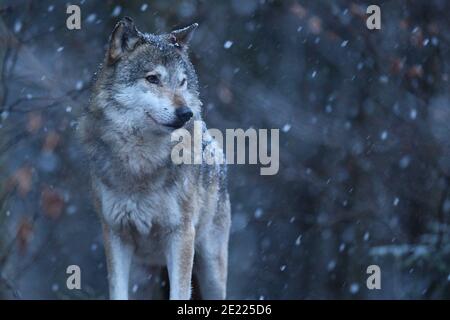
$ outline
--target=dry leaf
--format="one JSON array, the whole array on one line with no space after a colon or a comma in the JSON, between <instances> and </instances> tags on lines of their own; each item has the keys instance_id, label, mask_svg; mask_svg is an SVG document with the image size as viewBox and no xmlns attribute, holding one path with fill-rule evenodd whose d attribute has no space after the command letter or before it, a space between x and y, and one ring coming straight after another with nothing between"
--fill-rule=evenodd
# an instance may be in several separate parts
<instances>
[{"instance_id":1,"label":"dry leaf","mask_svg":"<svg viewBox=\"0 0 450 320\"><path fill-rule=\"evenodd\" d=\"M50 152L54 150L58 144L60 140L60 135L54 131L51 131L46 137L43 147L43 150L46 151Z\"/></svg>"},{"instance_id":2,"label":"dry leaf","mask_svg":"<svg viewBox=\"0 0 450 320\"><path fill-rule=\"evenodd\" d=\"M19 248L20 253L24 254L26 250L29 242L32 236L33 230L33 226L32 224L27 217L23 217L19 224L17 231L17 244Z\"/></svg>"},{"instance_id":3,"label":"dry leaf","mask_svg":"<svg viewBox=\"0 0 450 320\"><path fill-rule=\"evenodd\" d=\"M32 185L32 168L28 166L26 166L21 168L16 171L13 177L13 182L15 186L17 186L19 193L21 196L25 196L31 189Z\"/></svg>"},{"instance_id":4,"label":"dry leaf","mask_svg":"<svg viewBox=\"0 0 450 320\"><path fill-rule=\"evenodd\" d=\"M41 194L41 201L44 214L50 218L57 219L61 214L63 210L64 206L64 201L62 197L59 192L46 186L43 190Z\"/></svg>"}]
</instances>

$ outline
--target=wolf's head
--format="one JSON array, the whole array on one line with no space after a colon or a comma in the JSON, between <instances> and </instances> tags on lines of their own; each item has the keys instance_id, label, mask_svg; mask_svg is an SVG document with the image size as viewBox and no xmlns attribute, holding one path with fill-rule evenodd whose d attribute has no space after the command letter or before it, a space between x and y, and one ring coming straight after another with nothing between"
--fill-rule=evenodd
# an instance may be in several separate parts
<instances>
[{"instance_id":1,"label":"wolf's head","mask_svg":"<svg viewBox=\"0 0 450 320\"><path fill-rule=\"evenodd\" d=\"M106 118L118 129L158 133L170 132L187 124L191 118L199 118L201 103L198 97L198 86L196 74L188 56L187 48L193 33L198 25L194 24L182 29L173 31L167 34L158 35L142 33L136 27L131 19L126 17L117 24L112 33L104 64L96 82L93 99L97 107L101 108Z\"/></svg>"}]
</instances>

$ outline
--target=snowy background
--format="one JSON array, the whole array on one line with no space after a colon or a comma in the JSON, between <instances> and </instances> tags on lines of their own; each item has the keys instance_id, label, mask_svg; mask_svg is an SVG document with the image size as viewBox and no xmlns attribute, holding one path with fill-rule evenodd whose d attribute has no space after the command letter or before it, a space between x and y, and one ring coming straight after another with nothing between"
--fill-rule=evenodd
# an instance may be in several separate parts
<instances>
[{"instance_id":1,"label":"snowy background","mask_svg":"<svg viewBox=\"0 0 450 320\"><path fill-rule=\"evenodd\" d=\"M445 0L401 1L250 0L212 1L70 1L81 6L82 30L69 31L66 27L66 1L48 1L2 0L0 8L0 298L102 299L107 297L106 273L100 226L92 207L85 160L75 137L77 118L88 101L90 81L103 56L109 34L121 16L132 16L142 31L163 32L195 22L200 24L191 46L191 56L200 80L205 119L211 128L280 128L280 172L274 176L259 176L259 166L229 166L233 222L231 235L228 297L237 299L450 298L450 103L449 83L450 3ZM130 288L133 298L163 298L167 296L167 274L158 270L142 270L133 277ZM365 26L367 4L380 4L382 16L382 30L370 32ZM82 272L82 291L66 289L66 267L72 264L80 265ZM366 267L372 264L380 265L382 275L382 290L366 289Z\"/></svg>"}]
</instances>

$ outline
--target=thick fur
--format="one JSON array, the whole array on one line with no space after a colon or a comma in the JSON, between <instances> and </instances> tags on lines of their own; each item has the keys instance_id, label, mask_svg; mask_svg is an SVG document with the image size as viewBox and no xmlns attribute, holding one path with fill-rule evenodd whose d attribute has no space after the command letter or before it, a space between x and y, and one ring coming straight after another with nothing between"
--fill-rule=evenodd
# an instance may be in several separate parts
<instances>
[{"instance_id":1,"label":"thick fur","mask_svg":"<svg viewBox=\"0 0 450 320\"><path fill-rule=\"evenodd\" d=\"M228 243L230 222L230 207L226 184L224 165L174 165L169 157L173 146L169 135L176 129L169 126L177 122L176 109L184 106L190 108L194 117L182 126L192 133L194 120L201 120L201 103L199 99L197 78L187 53L187 44L196 25L164 35L143 34L136 29L131 19L126 18L119 22L112 34L109 48L94 85L91 101L80 121L79 132L89 158L95 204L103 226L110 292L110 299L127 299L131 258L136 258L145 263L168 267L171 299L191 299L191 273L195 272L199 280L201 296L206 299L224 299L226 292ZM156 74L160 80L159 84L149 83L146 76Z\"/></svg>"}]
</instances>

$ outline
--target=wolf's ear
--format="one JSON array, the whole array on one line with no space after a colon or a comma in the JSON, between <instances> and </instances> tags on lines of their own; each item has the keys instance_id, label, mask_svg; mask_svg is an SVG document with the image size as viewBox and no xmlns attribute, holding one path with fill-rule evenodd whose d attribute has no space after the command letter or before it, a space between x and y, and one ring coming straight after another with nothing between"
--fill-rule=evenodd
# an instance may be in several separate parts
<instances>
[{"instance_id":1,"label":"wolf's ear","mask_svg":"<svg viewBox=\"0 0 450 320\"><path fill-rule=\"evenodd\" d=\"M111 64L115 63L118 60L125 54L132 51L137 45L141 40L141 33L137 29L132 19L128 17L124 17L122 20L117 23L112 33L110 40L108 52L108 62Z\"/></svg>"},{"instance_id":2,"label":"wolf's ear","mask_svg":"<svg viewBox=\"0 0 450 320\"><path fill-rule=\"evenodd\" d=\"M196 28L198 27L198 23L195 23L191 25L184 28L172 31L169 35L169 41L174 45L179 48L183 50L187 48L190 41Z\"/></svg>"}]
</instances>

